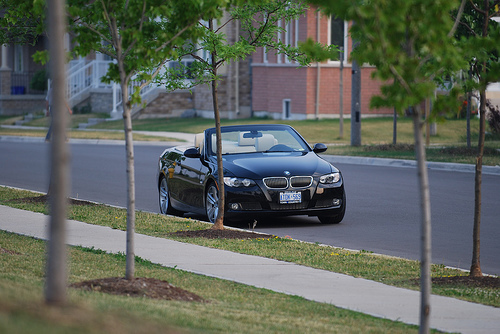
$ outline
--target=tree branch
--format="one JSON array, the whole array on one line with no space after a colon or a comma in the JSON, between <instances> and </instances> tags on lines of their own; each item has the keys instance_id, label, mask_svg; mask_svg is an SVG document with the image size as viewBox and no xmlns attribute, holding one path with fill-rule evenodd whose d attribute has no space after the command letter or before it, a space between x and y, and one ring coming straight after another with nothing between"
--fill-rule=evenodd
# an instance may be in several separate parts
<instances>
[{"instance_id":1,"label":"tree branch","mask_svg":"<svg viewBox=\"0 0 500 334\"><path fill-rule=\"evenodd\" d=\"M454 34L460 22L463 11L467 0L462 0L459 10L455 19L454 25L451 30L448 34L448 37L452 37Z\"/></svg>"}]
</instances>

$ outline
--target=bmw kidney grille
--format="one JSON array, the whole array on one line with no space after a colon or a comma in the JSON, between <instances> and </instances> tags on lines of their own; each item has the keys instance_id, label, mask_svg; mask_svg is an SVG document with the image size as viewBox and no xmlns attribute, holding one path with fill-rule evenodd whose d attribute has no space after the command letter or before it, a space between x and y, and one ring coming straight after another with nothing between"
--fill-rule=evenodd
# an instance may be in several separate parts
<instances>
[{"instance_id":1,"label":"bmw kidney grille","mask_svg":"<svg viewBox=\"0 0 500 334\"><path fill-rule=\"evenodd\" d=\"M272 189L285 189L289 187L296 188L302 188L311 186L313 179L311 176L294 176L289 179L282 177L272 177L264 178L263 181L267 188Z\"/></svg>"}]
</instances>

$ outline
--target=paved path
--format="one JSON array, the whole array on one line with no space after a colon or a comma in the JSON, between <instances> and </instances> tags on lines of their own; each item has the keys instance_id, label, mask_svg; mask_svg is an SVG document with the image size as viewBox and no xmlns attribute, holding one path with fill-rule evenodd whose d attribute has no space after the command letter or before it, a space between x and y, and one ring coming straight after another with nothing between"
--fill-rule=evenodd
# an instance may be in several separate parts
<instances>
[{"instance_id":1,"label":"paved path","mask_svg":"<svg viewBox=\"0 0 500 334\"><path fill-rule=\"evenodd\" d=\"M339 307L410 324L419 324L420 292L388 286L372 281L280 261L208 248L165 239L136 234L135 239L136 255L158 264L208 276L224 279L288 294L300 296L313 301L328 303ZM433 295L431 299L431 327L442 331L480 334L499 333L500 325L500 309L450 298ZM124 231L68 220L67 229L67 244L92 247L114 253L125 252L126 236ZM45 239L50 216L3 206L0 206L0 229L37 238Z\"/></svg>"}]
</instances>

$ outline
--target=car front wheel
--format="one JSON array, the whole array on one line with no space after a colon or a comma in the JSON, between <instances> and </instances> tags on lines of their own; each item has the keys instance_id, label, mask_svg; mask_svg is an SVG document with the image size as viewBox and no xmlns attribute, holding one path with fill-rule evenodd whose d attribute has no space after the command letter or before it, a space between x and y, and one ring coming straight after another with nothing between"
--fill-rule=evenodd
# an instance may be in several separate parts
<instances>
[{"instance_id":1,"label":"car front wheel","mask_svg":"<svg viewBox=\"0 0 500 334\"><path fill-rule=\"evenodd\" d=\"M171 206L170 197L170 196L166 179L162 176L159 186L159 200L160 212L163 214L179 215L182 213Z\"/></svg>"},{"instance_id":2,"label":"car front wheel","mask_svg":"<svg viewBox=\"0 0 500 334\"><path fill-rule=\"evenodd\" d=\"M211 183L208 188L206 194L205 206L207 217L210 222L211 223L215 223L215 222L217 218L219 208L218 205L219 203L218 190L214 183Z\"/></svg>"}]
</instances>

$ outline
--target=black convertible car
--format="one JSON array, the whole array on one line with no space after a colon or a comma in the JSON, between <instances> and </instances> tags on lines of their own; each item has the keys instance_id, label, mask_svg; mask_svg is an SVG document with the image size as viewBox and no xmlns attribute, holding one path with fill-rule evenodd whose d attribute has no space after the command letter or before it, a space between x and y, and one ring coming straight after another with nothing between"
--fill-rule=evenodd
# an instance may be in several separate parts
<instances>
[{"instance_id":1,"label":"black convertible car","mask_svg":"<svg viewBox=\"0 0 500 334\"><path fill-rule=\"evenodd\" d=\"M187 212L207 215L210 222L214 223L218 212L218 184L223 181L226 195L224 218L230 220L251 220L259 217L301 215L317 216L322 223L335 224L341 222L344 216L346 205L343 179L340 170L321 158L317 154L326 151L327 146L318 142L312 149L297 131L287 125L241 125L222 127L221 132L224 180L218 180L216 150L216 129L211 128L195 136L194 146L175 147L165 150L159 158L157 180L161 213L178 215Z\"/></svg>"}]
</instances>

